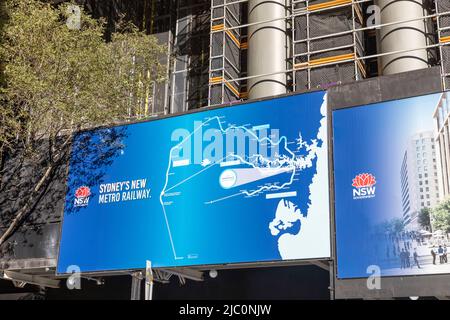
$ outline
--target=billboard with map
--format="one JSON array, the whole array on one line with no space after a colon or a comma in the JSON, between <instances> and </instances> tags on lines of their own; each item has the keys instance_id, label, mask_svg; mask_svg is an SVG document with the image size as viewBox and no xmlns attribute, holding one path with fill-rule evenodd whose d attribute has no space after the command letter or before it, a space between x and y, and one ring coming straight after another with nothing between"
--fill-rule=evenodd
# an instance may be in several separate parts
<instances>
[{"instance_id":1,"label":"billboard with map","mask_svg":"<svg viewBox=\"0 0 450 320\"><path fill-rule=\"evenodd\" d=\"M326 100L323 91L213 109L127 125L84 131L74 135L57 271L63 274L75 266L83 272L89 272L145 268L146 260L151 260L154 267L167 267L228 264L326 258L330 256L330 233L328 199L327 131Z\"/></svg>"}]
</instances>

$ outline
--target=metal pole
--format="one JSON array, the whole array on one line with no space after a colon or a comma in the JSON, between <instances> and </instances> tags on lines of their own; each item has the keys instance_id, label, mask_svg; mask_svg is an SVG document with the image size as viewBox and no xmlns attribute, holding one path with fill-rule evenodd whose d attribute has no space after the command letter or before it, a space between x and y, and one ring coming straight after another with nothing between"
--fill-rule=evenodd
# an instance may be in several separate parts
<instances>
[{"instance_id":1,"label":"metal pole","mask_svg":"<svg viewBox=\"0 0 450 320\"><path fill-rule=\"evenodd\" d=\"M153 287L154 279L151 262L147 260L146 265L145 287L145 300L152 300L153 298Z\"/></svg>"},{"instance_id":2,"label":"metal pole","mask_svg":"<svg viewBox=\"0 0 450 320\"><path fill-rule=\"evenodd\" d=\"M141 298L141 288L142 274L141 272L137 272L132 274L132 278L131 295L131 300L140 300Z\"/></svg>"}]
</instances>

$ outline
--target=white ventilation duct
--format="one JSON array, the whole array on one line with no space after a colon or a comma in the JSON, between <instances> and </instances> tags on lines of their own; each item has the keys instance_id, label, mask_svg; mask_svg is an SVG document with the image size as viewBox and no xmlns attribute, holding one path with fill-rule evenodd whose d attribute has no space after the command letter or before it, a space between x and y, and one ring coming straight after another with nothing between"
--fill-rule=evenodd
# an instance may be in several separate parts
<instances>
[{"instance_id":1,"label":"white ventilation duct","mask_svg":"<svg viewBox=\"0 0 450 320\"><path fill-rule=\"evenodd\" d=\"M384 53L405 50L413 50L411 51L388 55L384 56L380 58L380 68L381 74L386 75L426 68L428 67L427 49L422 49L427 46L426 31L426 22L422 19L381 27L378 34L378 40L379 52ZM380 7L380 23L384 24L420 18L426 15L423 5L423 0L376 0L375 3Z\"/></svg>"},{"instance_id":2,"label":"white ventilation duct","mask_svg":"<svg viewBox=\"0 0 450 320\"><path fill-rule=\"evenodd\" d=\"M286 0L249 0L248 5L248 20L249 24L277 19L277 20L249 26L248 31L248 76L253 76L266 74L266 76L249 79L248 84L249 99L253 99L286 93L286 73L282 73L267 75L273 73L286 70L287 48L286 25Z\"/></svg>"}]
</instances>

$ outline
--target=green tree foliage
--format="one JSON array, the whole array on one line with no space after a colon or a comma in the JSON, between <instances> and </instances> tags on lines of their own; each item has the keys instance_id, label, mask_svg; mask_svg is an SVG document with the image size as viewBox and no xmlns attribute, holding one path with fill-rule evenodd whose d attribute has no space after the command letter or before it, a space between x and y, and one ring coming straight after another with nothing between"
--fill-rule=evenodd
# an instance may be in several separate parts
<instances>
[{"instance_id":1,"label":"green tree foliage","mask_svg":"<svg viewBox=\"0 0 450 320\"><path fill-rule=\"evenodd\" d=\"M432 213L433 219L432 225L434 231L440 230L446 232L446 233L450 232L450 199L446 199L448 200L443 201L435 208L434 209Z\"/></svg>"},{"instance_id":2,"label":"green tree foliage","mask_svg":"<svg viewBox=\"0 0 450 320\"><path fill-rule=\"evenodd\" d=\"M94 19L81 11L81 27L77 29L70 28L65 24L69 16L66 3L58 6L37 0L5 0L0 8L3 15L0 24L2 36L0 51L1 78L3 82L0 86L0 208L1 221L11 221L0 239L0 246L36 207L49 188L57 173L66 162L73 132L80 129L126 121L132 118L141 118L149 116L150 93L156 82L164 80L165 67L158 62L166 49L159 45L156 38L138 31L133 25L123 23L108 43L104 40L105 26L104 21ZM25 181L15 173L24 172L24 166L38 178Z\"/></svg>"},{"instance_id":3,"label":"green tree foliage","mask_svg":"<svg viewBox=\"0 0 450 320\"><path fill-rule=\"evenodd\" d=\"M376 230L380 233L385 233L396 234L400 233L404 231L404 228L403 219L399 218L392 218L392 219L385 221L379 225L378 230Z\"/></svg>"},{"instance_id":4,"label":"green tree foliage","mask_svg":"<svg viewBox=\"0 0 450 320\"><path fill-rule=\"evenodd\" d=\"M431 229L431 223L430 219L431 215L431 209L426 207L427 208L422 208L419 213L418 218L419 225L423 228L429 230Z\"/></svg>"}]
</instances>

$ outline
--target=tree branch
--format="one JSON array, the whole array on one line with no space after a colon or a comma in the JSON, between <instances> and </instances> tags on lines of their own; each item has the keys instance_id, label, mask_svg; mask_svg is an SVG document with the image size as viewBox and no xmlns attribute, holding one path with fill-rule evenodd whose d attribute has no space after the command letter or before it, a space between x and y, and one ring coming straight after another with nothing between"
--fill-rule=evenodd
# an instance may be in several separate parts
<instances>
[{"instance_id":1,"label":"tree branch","mask_svg":"<svg viewBox=\"0 0 450 320\"><path fill-rule=\"evenodd\" d=\"M25 203L22 207L17 213L15 217L11 223L5 231L0 238L0 246L9 238L20 225L26 215L28 214L29 210L33 206L30 204L34 203L34 199L37 197L39 192L51 173L54 168L53 165L48 166L43 175L36 185L32 192Z\"/></svg>"}]
</instances>

